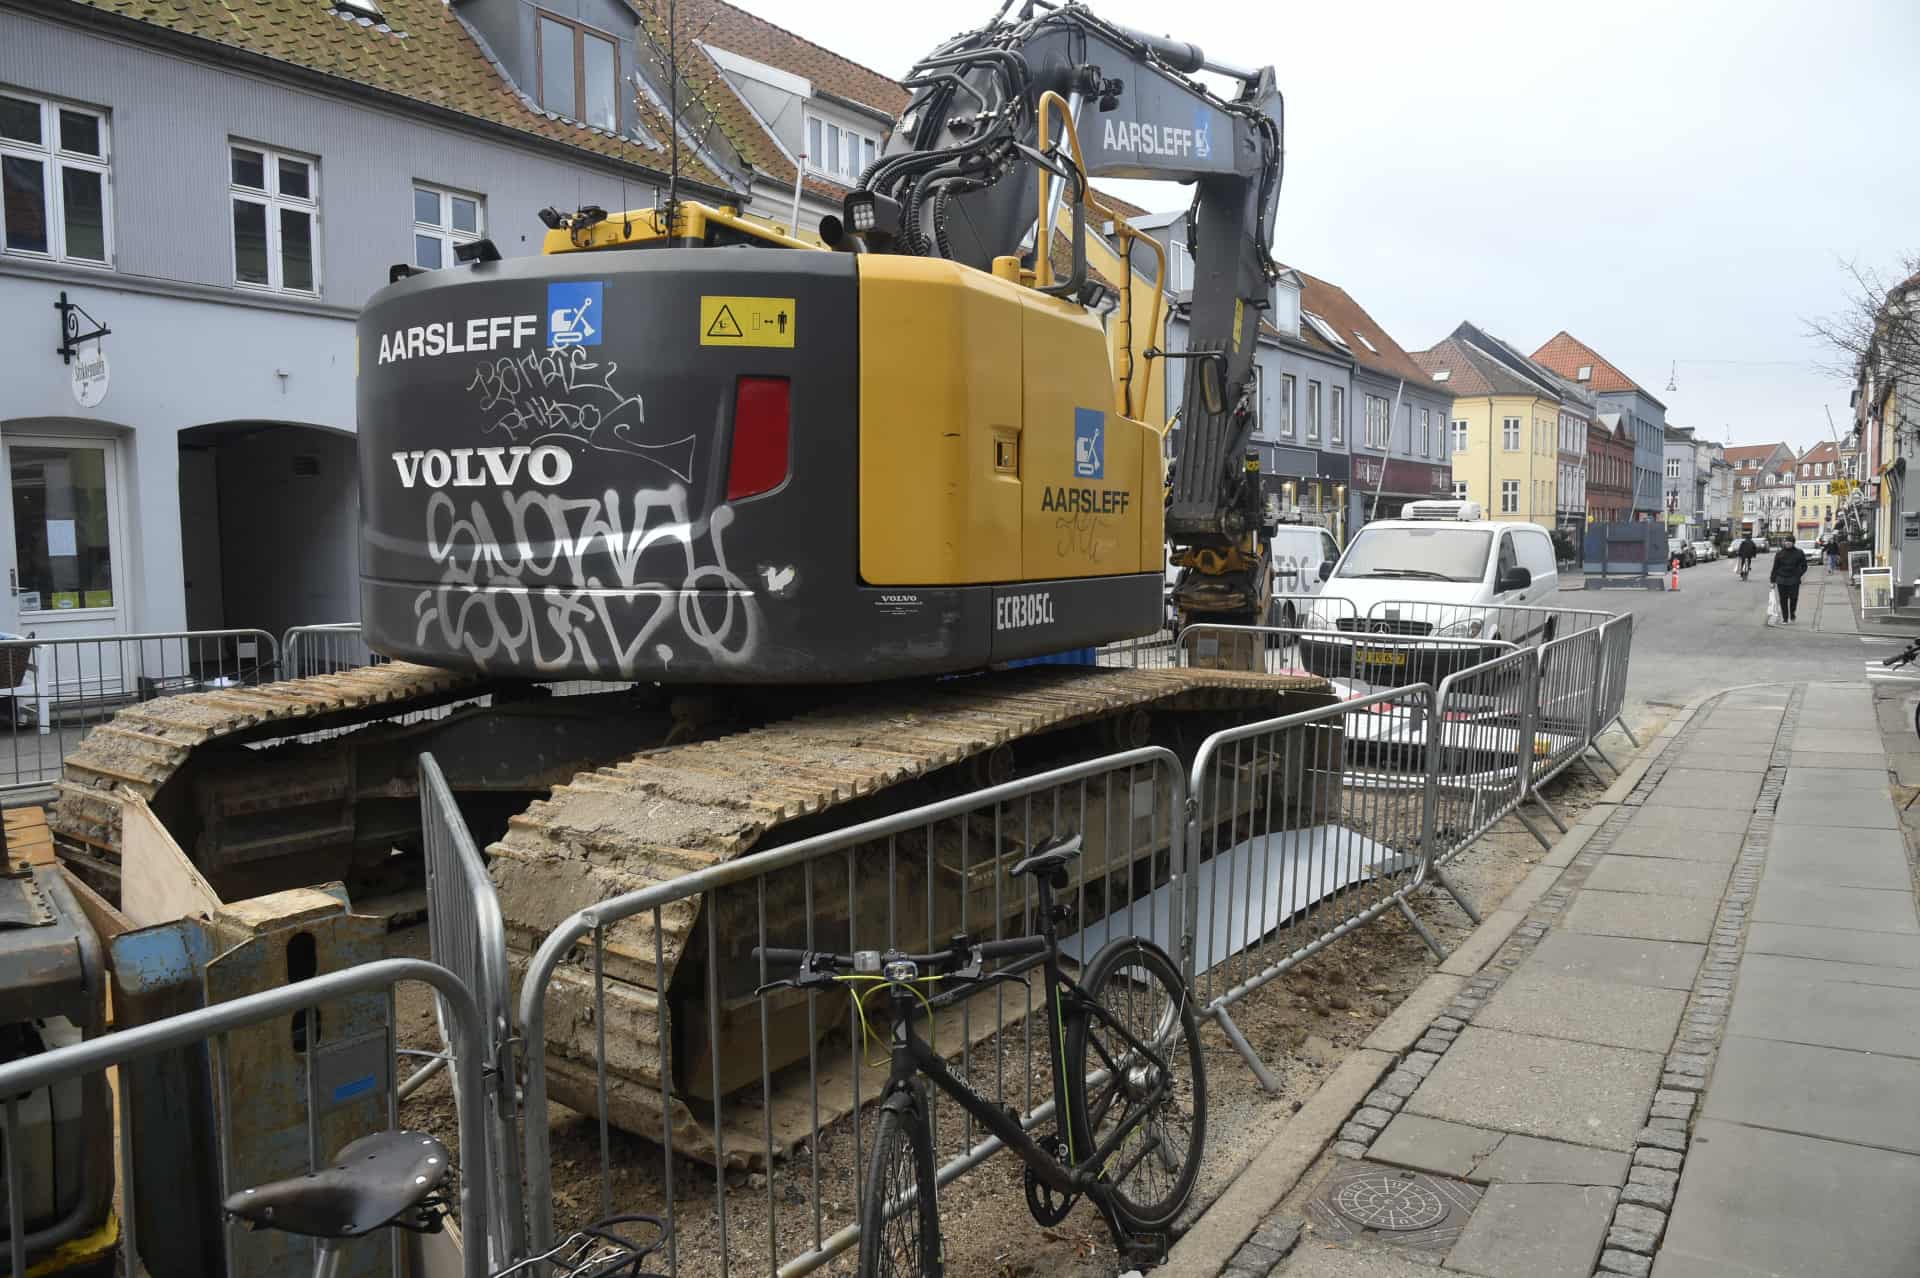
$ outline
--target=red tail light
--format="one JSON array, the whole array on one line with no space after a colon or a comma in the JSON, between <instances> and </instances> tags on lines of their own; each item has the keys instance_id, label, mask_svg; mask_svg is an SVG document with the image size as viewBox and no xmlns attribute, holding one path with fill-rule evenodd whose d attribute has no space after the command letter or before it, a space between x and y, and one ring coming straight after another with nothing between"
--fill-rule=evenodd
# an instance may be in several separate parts
<instances>
[{"instance_id":1,"label":"red tail light","mask_svg":"<svg viewBox=\"0 0 1920 1278\"><path fill-rule=\"evenodd\" d=\"M726 498L731 501L764 493L780 485L788 475L790 454L790 383L785 377L741 377L737 384Z\"/></svg>"}]
</instances>

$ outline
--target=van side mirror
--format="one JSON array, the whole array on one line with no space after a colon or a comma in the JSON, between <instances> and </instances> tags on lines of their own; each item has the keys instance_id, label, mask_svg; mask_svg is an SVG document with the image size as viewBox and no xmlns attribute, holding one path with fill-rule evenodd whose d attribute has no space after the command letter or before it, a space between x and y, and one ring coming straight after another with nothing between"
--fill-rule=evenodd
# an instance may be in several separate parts
<instances>
[{"instance_id":1,"label":"van side mirror","mask_svg":"<svg viewBox=\"0 0 1920 1278\"><path fill-rule=\"evenodd\" d=\"M1532 583L1531 571L1524 567L1517 566L1509 569L1500 576L1496 584L1496 591L1502 593L1529 588Z\"/></svg>"},{"instance_id":2,"label":"van side mirror","mask_svg":"<svg viewBox=\"0 0 1920 1278\"><path fill-rule=\"evenodd\" d=\"M1333 560L1323 560L1320 564L1318 570L1318 579L1323 582L1330 580L1335 565Z\"/></svg>"}]
</instances>

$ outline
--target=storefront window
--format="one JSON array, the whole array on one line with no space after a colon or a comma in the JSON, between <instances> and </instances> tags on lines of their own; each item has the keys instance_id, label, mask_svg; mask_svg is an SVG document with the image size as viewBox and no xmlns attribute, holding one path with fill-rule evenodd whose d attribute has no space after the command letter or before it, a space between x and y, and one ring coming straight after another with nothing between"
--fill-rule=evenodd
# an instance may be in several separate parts
<instances>
[{"instance_id":1,"label":"storefront window","mask_svg":"<svg viewBox=\"0 0 1920 1278\"><path fill-rule=\"evenodd\" d=\"M105 448L87 445L12 445L6 450L10 462L18 579L18 603L22 613L110 607L114 604L109 537L109 489Z\"/></svg>"}]
</instances>

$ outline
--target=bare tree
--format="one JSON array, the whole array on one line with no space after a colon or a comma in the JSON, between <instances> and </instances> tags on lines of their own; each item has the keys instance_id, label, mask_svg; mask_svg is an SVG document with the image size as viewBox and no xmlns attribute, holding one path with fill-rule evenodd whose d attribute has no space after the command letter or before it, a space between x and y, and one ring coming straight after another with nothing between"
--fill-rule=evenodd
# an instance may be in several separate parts
<instances>
[{"instance_id":1,"label":"bare tree","mask_svg":"<svg viewBox=\"0 0 1920 1278\"><path fill-rule=\"evenodd\" d=\"M1843 381L1858 384L1864 379L1882 387L1891 382L1911 393L1920 388L1920 254L1905 255L1896 271L1886 274L1853 260L1842 264L1851 282L1846 306L1836 314L1807 321L1808 334L1822 347L1826 357L1816 363Z\"/></svg>"}]
</instances>

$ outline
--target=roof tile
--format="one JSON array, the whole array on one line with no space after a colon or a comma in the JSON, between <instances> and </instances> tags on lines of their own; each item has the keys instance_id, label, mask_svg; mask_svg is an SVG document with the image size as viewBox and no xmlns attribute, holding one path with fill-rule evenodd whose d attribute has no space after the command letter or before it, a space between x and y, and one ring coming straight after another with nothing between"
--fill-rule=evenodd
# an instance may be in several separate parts
<instances>
[{"instance_id":1,"label":"roof tile","mask_svg":"<svg viewBox=\"0 0 1920 1278\"><path fill-rule=\"evenodd\" d=\"M1430 381L1429 376L1385 330L1348 294L1338 286L1294 268L1303 281L1302 305L1324 319L1350 345L1353 358L1362 366L1390 377L1402 377L1423 382ZM1364 335L1366 342L1350 340L1355 333ZM1375 349L1369 351L1368 341Z\"/></svg>"},{"instance_id":2,"label":"roof tile","mask_svg":"<svg viewBox=\"0 0 1920 1278\"><path fill-rule=\"evenodd\" d=\"M1658 400L1619 369L1563 329L1532 354L1531 358L1560 376L1598 393L1619 392L1637 392L1658 405ZM1583 382L1577 375L1582 366L1590 367L1591 377Z\"/></svg>"}]
</instances>

